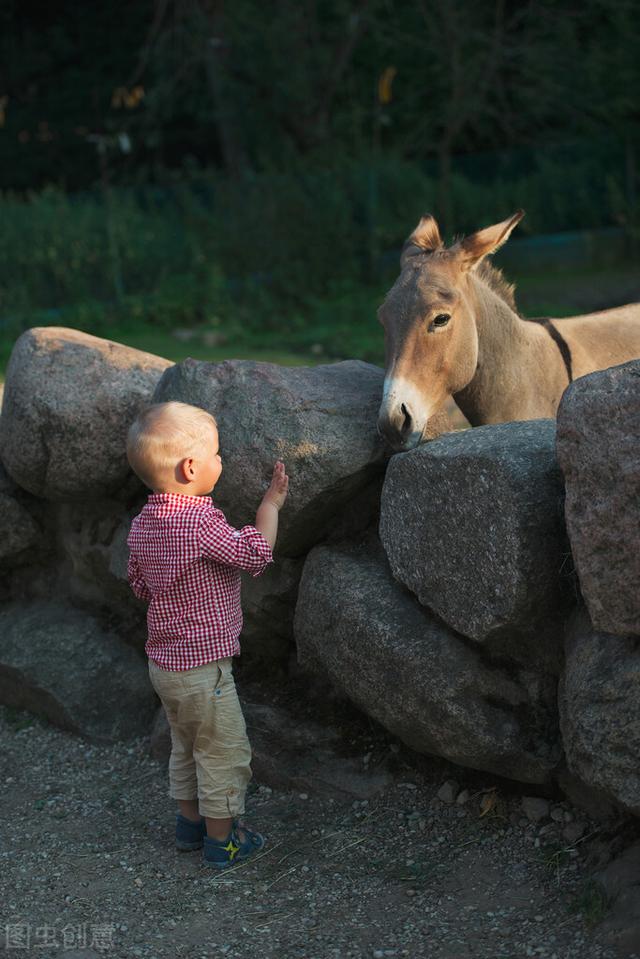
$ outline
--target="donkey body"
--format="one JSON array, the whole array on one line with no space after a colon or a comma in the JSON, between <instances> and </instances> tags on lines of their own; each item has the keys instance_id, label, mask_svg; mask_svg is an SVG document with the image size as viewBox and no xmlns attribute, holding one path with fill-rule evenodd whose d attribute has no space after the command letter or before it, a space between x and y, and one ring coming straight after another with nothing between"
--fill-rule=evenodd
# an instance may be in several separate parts
<instances>
[{"instance_id":1,"label":"donkey body","mask_svg":"<svg viewBox=\"0 0 640 959\"><path fill-rule=\"evenodd\" d=\"M562 394L572 379L640 356L640 303L561 320L525 320L517 314L512 288L484 258L504 243L524 213L520 211L506 221L480 231L445 249L434 218L424 216L403 249L400 275L377 313L385 331L386 373L377 427L395 450L407 450L424 440L429 421L452 396L472 426L515 420L554 417Z\"/></svg>"}]
</instances>

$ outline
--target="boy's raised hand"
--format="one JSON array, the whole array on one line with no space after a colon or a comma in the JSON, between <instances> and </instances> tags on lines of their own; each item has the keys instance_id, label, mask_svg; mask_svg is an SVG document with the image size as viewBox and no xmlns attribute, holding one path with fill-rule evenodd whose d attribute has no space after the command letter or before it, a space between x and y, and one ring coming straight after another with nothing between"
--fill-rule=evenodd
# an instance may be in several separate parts
<instances>
[{"instance_id":1,"label":"boy's raised hand","mask_svg":"<svg viewBox=\"0 0 640 959\"><path fill-rule=\"evenodd\" d=\"M278 510L283 506L288 492L288 488L289 478L286 473L283 461L277 461L274 466L272 478L270 485L265 494L263 499L274 504Z\"/></svg>"}]
</instances>

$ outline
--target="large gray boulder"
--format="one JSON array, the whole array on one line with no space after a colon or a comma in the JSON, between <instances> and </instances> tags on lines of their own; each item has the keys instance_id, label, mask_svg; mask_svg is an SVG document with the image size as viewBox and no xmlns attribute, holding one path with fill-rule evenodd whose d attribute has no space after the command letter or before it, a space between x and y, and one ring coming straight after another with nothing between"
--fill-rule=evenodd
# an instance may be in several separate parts
<instances>
[{"instance_id":1,"label":"large gray boulder","mask_svg":"<svg viewBox=\"0 0 640 959\"><path fill-rule=\"evenodd\" d=\"M42 529L27 506L31 500L10 478L0 462L0 567L5 568L8 564L14 565L26 562L38 551L43 535Z\"/></svg>"},{"instance_id":2,"label":"large gray boulder","mask_svg":"<svg viewBox=\"0 0 640 959\"><path fill-rule=\"evenodd\" d=\"M56 549L66 594L75 602L116 616L121 626L125 624L133 626L146 621L146 604L136 599L128 583L127 570L129 551L126 542L133 516L141 510L145 498L144 494L133 507L128 508L116 500L104 498L90 502L60 503L51 508Z\"/></svg>"},{"instance_id":3,"label":"large gray boulder","mask_svg":"<svg viewBox=\"0 0 640 959\"><path fill-rule=\"evenodd\" d=\"M290 556L300 555L326 535L336 515L369 484L376 473L383 470L386 454L376 426L384 376L382 369L360 361L348 361L314 367L283 367L268 363L230 360L215 364L188 359L164 372L153 397L156 402L179 400L207 409L218 421L223 464L223 472L214 492L214 500L235 527L255 522L255 512L270 481L275 460L282 459L290 477L289 496L280 516L278 552Z\"/></svg>"},{"instance_id":4,"label":"large gray boulder","mask_svg":"<svg viewBox=\"0 0 640 959\"><path fill-rule=\"evenodd\" d=\"M607 913L597 927L600 939L615 948L618 956L631 958L640 954L640 841L635 841L604 868L595 873L594 880L600 886L609 906Z\"/></svg>"},{"instance_id":5,"label":"large gray boulder","mask_svg":"<svg viewBox=\"0 0 640 959\"><path fill-rule=\"evenodd\" d=\"M0 563L4 563L8 560L14 562L18 561L22 555L37 543L38 537L38 527L28 511L12 496L0 491Z\"/></svg>"},{"instance_id":6,"label":"large gray boulder","mask_svg":"<svg viewBox=\"0 0 640 959\"><path fill-rule=\"evenodd\" d=\"M593 628L586 611L582 610L574 615L568 627L565 646L566 667L559 686L559 706L561 730L568 767L586 783L600 790L619 806L640 816L640 638L633 636L623 637L600 632Z\"/></svg>"},{"instance_id":7,"label":"large gray boulder","mask_svg":"<svg viewBox=\"0 0 640 959\"><path fill-rule=\"evenodd\" d=\"M31 329L22 334L14 346L7 372L0 426L0 458L14 481L31 493L49 500L73 500L105 495L119 491L132 475L127 463L125 445L127 429L138 411L149 399L161 374L170 364L167 360L71 329L51 327Z\"/></svg>"},{"instance_id":8,"label":"large gray boulder","mask_svg":"<svg viewBox=\"0 0 640 959\"><path fill-rule=\"evenodd\" d=\"M260 576L255 577L243 572L241 596L243 617L243 627L240 639L242 654L242 670L253 672L266 670L270 676L274 675L278 667L285 672L290 655L294 648L293 623L298 587L304 560L279 557Z\"/></svg>"},{"instance_id":9,"label":"large gray boulder","mask_svg":"<svg viewBox=\"0 0 640 959\"><path fill-rule=\"evenodd\" d=\"M566 487L566 522L573 555L583 596L595 628L605 632L623 635L640 633L640 359L577 379L566 391L559 406L557 422L557 456L564 474Z\"/></svg>"},{"instance_id":10,"label":"large gray boulder","mask_svg":"<svg viewBox=\"0 0 640 959\"><path fill-rule=\"evenodd\" d=\"M565 754L554 772L554 779L558 787L569 802L576 807L586 812L591 819L602 822L620 820L620 806L607 793L592 784L588 785L568 767Z\"/></svg>"},{"instance_id":11,"label":"large gray boulder","mask_svg":"<svg viewBox=\"0 0 640 959\"><path fill-rule=\"evenodd\" d=\"M473 646L433 616L393 579L383 552L373 539L356 547L315 547L305 562L295 614L294 629L299 661L305 671L327 677L335 688L416 751L441 756L458 764L528 783L546 783L560 755L554 685L541 684L536 701L525 683L518 682L518 670L483 661L483 648Z\"/></svg>"},{"instance_id":12,"label":"large gray boulder","mask_svg":"<svg viewBox=\"0 0 640 959\"><path fill-rule=\"evenodd\" d=\"M569 582L566 571L568 550L562 515L563 490L561 474L555 458L555 428L551 419L486 426L445 436L415 449L392 457L387 469L381 500L380 535L394 576L414 593L421 603L440 615L448 625L478 642L503 633L536 635L559 617L565 605Z\"/></svg>"},{"instance_id":13,"label":"large gray boulder","mask_svg":"<svg viewBox=\"0 0 640 959\"><path fill-rule=\"evenodd\" d=\"M12 603L0 609L0 701L5 705L26 709L43 716L53 723L96 742L109 742L147 735L158 700L150 684L145 660L117 636L105 630L94 617L71 607L55 602Z\"/></svg>"}]
</instances>

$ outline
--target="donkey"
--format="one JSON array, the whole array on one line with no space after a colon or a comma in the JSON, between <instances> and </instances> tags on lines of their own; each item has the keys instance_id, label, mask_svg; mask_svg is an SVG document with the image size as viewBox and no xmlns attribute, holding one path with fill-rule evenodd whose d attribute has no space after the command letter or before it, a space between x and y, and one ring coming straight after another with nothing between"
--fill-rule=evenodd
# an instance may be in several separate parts
<instances>
[{"instance_id":1,"label":"donkey","mask_svg":"<svg viewBox=\"0 0 640 959\"><path fill-rule=\"evenodd\" d=\"M504 221L481 230L445 249L435 218L426 214L403 246L400 274L377 313L384 330L386 366L383 394L377 428L396 452L413 448L426 438L428 423L452 396L472 426L515 420L554 417L563 391L574 378L640 357L640 303L560 320L526 320L517 313L513 288L485 258L503 245L525 213L520 210Z\"/></svg>"}]
</instances>

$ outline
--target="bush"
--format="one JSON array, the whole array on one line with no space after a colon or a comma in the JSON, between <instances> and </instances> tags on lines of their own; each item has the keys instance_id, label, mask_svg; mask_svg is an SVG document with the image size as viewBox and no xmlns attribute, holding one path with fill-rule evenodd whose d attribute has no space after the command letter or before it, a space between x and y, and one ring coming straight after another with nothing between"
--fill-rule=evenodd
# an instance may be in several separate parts
<instances>
[{"instance_id":1,"label":"bush","mask_svg":"<svg viewBox=\"0 0 640 959\"><path fill-rule=\"evenodd\" d=\"M223 327L241 338L276 332L306 341L313 338L314 324L337 342L348 342L352 328L375 322L371 304L397 273L397 251L421 214L435 207L436 183L432 172L387 153L374 160L344 159L331 169L292 169L288 173L266 172L231 180L209 170L171 178L161 187L123 188L71 197L52 187L24 198L10 193L0 197L0 313L5 336L37 322L68 323L100 334L111 326L144 323L163 328L201 324ZM600 156L577 145L570 153L550 150L493 162L491 157L456 160L451 182L452 206L461 232L494 222L523 205L528 214L521 230L535 232L618 223L625 192L618 173L622 165L612 164L606 177L599 176Z\"/></svg>"}]
</instances>

